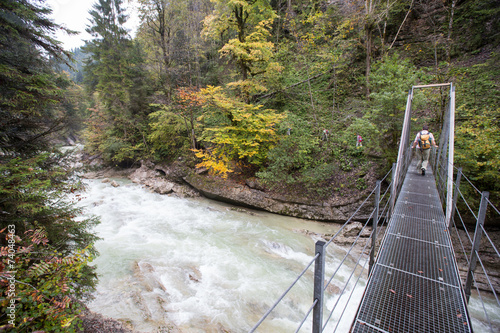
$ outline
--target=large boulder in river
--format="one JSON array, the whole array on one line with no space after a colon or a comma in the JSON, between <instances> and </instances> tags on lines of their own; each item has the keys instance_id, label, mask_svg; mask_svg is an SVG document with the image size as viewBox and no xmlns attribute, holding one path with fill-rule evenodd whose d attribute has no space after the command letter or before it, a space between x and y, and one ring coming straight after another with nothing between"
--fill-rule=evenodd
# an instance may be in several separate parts
<instances>
[{"instance_id":1,"label":"large boulder in river","mask_svg":"<svg viewBox=\"0 0 500 333\"><path fill-rule=\"evenodd\" d=\"M174 193L181 197L192 197L199 196L199 194L188 186L184 184L180 184L171 180L173 179L177 180L183 173L174 169L170 169L152 164L151 162L143 162L140 168L136 169L129 177L133 182L144 185L150 188L155 192L161 194L167 194Z\"/></svg>"}]
</instances>

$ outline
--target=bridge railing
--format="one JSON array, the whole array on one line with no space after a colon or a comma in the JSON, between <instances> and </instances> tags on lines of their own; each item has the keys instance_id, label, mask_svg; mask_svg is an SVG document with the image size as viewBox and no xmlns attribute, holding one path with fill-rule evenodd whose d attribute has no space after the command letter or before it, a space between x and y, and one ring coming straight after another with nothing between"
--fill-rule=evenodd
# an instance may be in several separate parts
<instances>
[{"instance_id":1,"label":"bridge railing","mask_svg":"<svg viewBox=\"0 0 500 333\"><path fill-rule=\"evenodd\" d=\"M285 298L306 274L314 266L314 290L309 309L304 314L303 318L298 324L295 332L299 332L307 321L312 327L312 331L316 333L322 332L328 327L328 332L335 332L348 314L352 317L354 313L345 313L347 309L357 308L361 298L355 295L356 287L362 277L367 278L374 262L376 247L383 235L380 230L388 221L391 198L394 194L392 185L394 173L392 168L381 180L376 182L376 186L357 209L328 241L317 241L315 247L315 255L298 276L248 333L257 332L259 327ZM332 275L326 276L326 258L334 253L338 253L338 248L329 251L328 247L333 246L343 235L347 228L353 221L365 220L361 229L350 243L341 245L345 248L349 247L345 252L343 258L334 260L336 267L328 267ZM349 276L339 278L339 272L348 266ZM329 311L325 308L325 301L332 305ZM351 318L348 324L352 322Z\"/></svg>"},{"instance_id":2,"label":"bridge railing","mask_svg":"<svg viewBox=\"0 0 500 333\"><path fill-rule=\"evenodd\" d=\"M491 332L497 332L500 327L500 307L499 294L500 277L494 266L500 259L500 252L485 227L488 220L500 219L500 210L490 201L488 192L477 189L469 179L462 172L462 168L457 168L454 184L454 194L452 210L452 217L448 226L454 246L456 256L459 262L466 262L466 267L462 267L461 273L464 292L467 301L470 307L470 299L472 291L475 291L479 305L483 310L483 322L487 323Z\"/></svg>"},{"instance_id":3,"label":"bridge railing","mask_svg":"<svg viewBox=\"0 0 500 333\"><path fill-rule=\"evenodd\" d=\"M454 155L454 128L455 90L452 84L450 90L450 98L446 106L442 129L439 138L439 149L431 151L430 163L432 167L437 187L443 207L446 212L446 223L448 227L458 262L467 262L466 267L462 267L461 276L463 291L468 303L473 287L484 313L484 322L488 323L491 333L500 330L500 304L498 294L499 290L495 288L495 283L500 286L500 278L489 263L496 262L500 259L500 253L484 227L488 209L490 218L500 218L500 210L489 201L489 193L479 191L463 173L461 168L456 168L453 163ZM485 297L495 299L486 305ZM491 317L496 315L496 322Z\"/></svg>"}]
</instances>

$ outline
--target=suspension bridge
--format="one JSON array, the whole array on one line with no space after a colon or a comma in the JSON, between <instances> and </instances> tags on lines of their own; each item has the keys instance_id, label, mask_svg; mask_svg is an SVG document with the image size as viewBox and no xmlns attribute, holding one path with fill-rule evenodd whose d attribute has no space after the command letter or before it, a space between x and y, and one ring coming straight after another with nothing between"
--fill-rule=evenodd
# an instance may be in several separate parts
<instances>
[{"instance_id":1,"label":"suspension bridge","mask_svg":"<svg viewBox=\"0 0 500 333\"><path fill-rule=\"evenodd\" d=\"M488 271L479 254L479 248L483 235L499 259L500 253L484 228L487 207L500 216L499 210L491 203L487 192L479 192L462 172L453 165L454 156L455 89L453 83L413 86L408 95L397 161L355 212L329 241L316 241L315 255L305 268L249 332L258 332L261 325L300 280L314 267L314 278L313 295L309 309L305 313L295 332L345 332L347 319L350 332L470 332L474 329L468 309L472 288L482 303L484 292L478 289L476 278L478 268L486 277L491 293L496 301L496 313L500 313L500 303ZM411 135L412 102L415 91L430 88L449 89L449 96L442 128L439 137L439 149L431 151L430 166L424 176L416 168L416 161L412 160ZM330 277L326 277L325 260L328 255L327 247L333 244L344 228L355 219L362 208L367 206L373 207L364 227ZM343 265L355 258L353 249L357 246L361 248L354 267L350 267L351 273L340 291L332 294L328 288ZM474 212L461 191L464 185L470 185L481 197L478 211ZM495 332L500 328L491 320L492 314L483 304L486 331ZM456 259L457 253L461 253L468 263L467 272L463 280L460 275ZM472 239L462 216L468 213L475 217L476 225ZM453 232L460 241L459 229L467 230L468 244L454 245L452 241ZM368 277L362 297L357 299L353 292L362 277ZM365 242L359 242L360 236L370 224L371 228L370 239ZM463 201L470 212L460 212L458 201ZM388 183L382 193L382 182Z\"/></svg>"}]
</instances>

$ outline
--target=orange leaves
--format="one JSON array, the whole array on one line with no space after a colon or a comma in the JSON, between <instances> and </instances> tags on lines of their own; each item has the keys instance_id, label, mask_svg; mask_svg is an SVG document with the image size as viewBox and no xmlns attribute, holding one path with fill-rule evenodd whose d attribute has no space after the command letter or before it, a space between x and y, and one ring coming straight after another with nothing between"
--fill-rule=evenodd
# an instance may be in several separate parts
<instances>
[{"instance_id":1,"label":"orange leaves","mask_svg":"<svg viewBox=\"0 0 500 333\"><path fill-rule=\"evenodd\" d=\"M396 295L397 294L395 290L391 289L389 289L390 292ZM412 295L407 293L406 296L411 299L414 297Z\"/></svg>"},{"instance_id":2,"label":"orange leaves","mask_svg":"<svg viewBox=\"0 0 500 333\"><path fill-rule=\"evenodd\" d=\"M201 108L205 102L205 99L198 89L194 87L184 87L176 90L176 93L174 99L179 109L184 110L184 111L189 108Z\"/></svg>"},{"instance_id":3,"label":"orange leaves","mask_svg":"<svg viewBox=\"0 0 500 333\"><path fill-rule=\"evenodd\" d=\"M46 229L40 228L33 231L34 230L29 230L25 233L29 235L31 232L32 234L30 238L33 243L39 245L41 242L44 246L45 245L48 243L47 234L45 230Z\"/></svg>"}]
</instances>

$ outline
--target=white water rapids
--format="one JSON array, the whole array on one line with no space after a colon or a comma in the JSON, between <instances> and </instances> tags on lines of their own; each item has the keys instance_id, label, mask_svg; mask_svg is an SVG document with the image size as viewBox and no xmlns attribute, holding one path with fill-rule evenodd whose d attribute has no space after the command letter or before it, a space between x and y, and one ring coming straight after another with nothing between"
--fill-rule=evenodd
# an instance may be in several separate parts
<instances>
[{"instance_id":1,"label":"white water rapids","mask_svg":"<svg viewBox=\"0 0 500 333\"><path fill-rule=\"evenodd\" d=\"M88 188L79 204L86 209L86 214L98 216L101 220L95 231L102 239L95 244L100 254L94 261L99 277L95 298L88 306L92 311L127 322L137 331L146 332L168 331L175 328L184 333L207 332L248 332L313 258L315 241L320 238L313 233L335 233L339 225L301 220L257 211L235 209L231 206L205 199L184 199L153 193L125 179L115 179L121 186L115 187L97 180L87 180ZM313 277L311 268L259 328L256 332L294 332L312 304ZM354 289L353 297L336 332L348 332L366 283L364 275L354 287L355 278L347 284L346 293ZM325 303L327 317L355 264L349 260L347 266L341 269L329 288L329 298ZM326 278L332 275L346 251L331 244L328 249ZM329 323L329 332L333 331L340 314L335 313ZM311 315L299 331L311 333Z\"/></svg>"}]
</instances>

